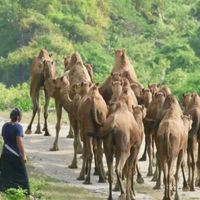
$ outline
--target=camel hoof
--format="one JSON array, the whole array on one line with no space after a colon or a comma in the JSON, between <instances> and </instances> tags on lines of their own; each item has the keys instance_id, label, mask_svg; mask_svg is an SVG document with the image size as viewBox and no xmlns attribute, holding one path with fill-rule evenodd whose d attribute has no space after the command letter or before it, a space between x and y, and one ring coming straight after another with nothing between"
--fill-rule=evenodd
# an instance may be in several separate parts
<instances>
[{"instance_id":1,"label":"camel hoof","mask_svg":"<svg viewBox=\"0 0 200 200\"><path fill-rule=\"evenodd\" d=\"M71 133L70 132L67 136L67 138L74 138L73 134Z\"/></svg>"},{"instance_id":2,"label":"camel hoof","mask_svg":"<svg viewBox=\"0 0 200 200\"><path fill-rule=\"evenodd\" d=\"M44 136L52 136L48 133L50 132L45 132Z\"/></svg>"},{"instance_id":3,"label":"camel hoof","mask_svg":"<svg viewBox=\"0 0 200 200\"><path fill-rule=\"evenodd\" d=\"M32 134L32 131L28 129L25 131L25 134L29 135Z\"/></svg>"},{"instance_id":4,"label":"camel hoof","mask_svg":"<svg viewBox=\"0 0 200 200\"><path fill-rule=\"evenodd\" d=\"M82 183L86 185L91 185L92 184L90 180L86 180Z\"/></svg>"},{"instance_id":5,"label":"camel hoof","mask_svg":"<svg viewBox=\"0 0 200 200\"><path fill-rule=\"evenodd\" d=\"M195 188L194 187L190 187L190 191L195 191Z\"/></svg>"},{"instance_id":6,"label":"camel hoof","mask_svg":"<svg viewBox=\"0 0 200 200\"><path fill-rule=\"evenodd\" d=\"M157 177L155 175L151 180L151 182L156 182L157 181Z\"/></svg>"},{"instance_id":7,"label":"camel hoof","mask_svg":"<svg viewBox=\"0 0 200 200\"><path fill-rule=\"evenodd\" d=\"M76 179L80 181L86 180L85 179L85 177L81 175Z\"/></svg>"},{"instance_id":8,"label":"camel hoof","mask_svg":"<svg viewBox=\"0 0 200 200\"><path fill-rule=\"evenodd\" d=\"M113 198L112 197L108 197L108 200L113 200Z\"/></svg>"},{"instance_id":9,"label":"camel hoof","mask_svg":"<svg viewBox=\"0 0 200 200\"><path fill-rule=\"evenodd\" d=\"M41 134L43 133L39 130L37 130L36 129L35 134Z\"/></svg>"},{"instance_id":10,"label":"camel hoof","mask_svg":"<svg viewBox=\"0 0 200 200\"><path fill-rule=\"evenodd\" d=\"M146 156L143 155L139 160L140 161L146 161Z\"/></svg>"},{"instance_id":11,"label":"camel hoof","mask_svg":"<svg viewBox=\"0 0 200 200\"><path fill-rule=\"evenodd\" d=\"M99 177L98 183L106 183L106 179L102 178L104 177Z\"/></svg>"},{"instance_id":12,"label":"camel hoof","mask_svg":"<svg viewBox=\"0 0 200 200\"><path fill-rule=\"evenodd\" d=\"M189 191L190 189L188 185L189 184L184 184L182 190L183 191Z\"/></svg>"},{"instance_id":13,"label":"camel hoof","mask_svg":"<svg viewBox=\"0 0 200 200\"><path fill-rule=\"evenodd\" d=\"M125 194L121 194L118 199L119 200L125 200L126 199L126 195Z\"/></svg>"},{"instance_id":14,"label":"camel hoof","mask_svg":"<svg viewBox=\"0 0 200 200\"><path fill-rule=\"evenodd\" d=\"M81 147L77 149L77 154L82 154L83 152L83 151L82 147Z\"/></svg>"},{"instance_id":15,"label":"camel hoof","mask_svg":"<svg viewBox=\"0 0 200 200\"><path fill-rule=\"evenodd\" d=\"M148 171L147 176L153 176L153 173L150 171Z\"/></svg>"},{"instance_id":16,"label":"camel hoof","mask_svg":"<svg viewBox=\"0 0 200 200\"><path fill-rule=\"evenodd\" d=\"M179 195L177 194L175 194L175 196L174 200L180 200Z\"/></svg>"},{"instance_id":17,"label":"camel hoof","mask_svg":"<svg viewBox=\"0 0 200 200\"><path fill-rule=\"evenodd\" d=\"M58 151L60 149L57 147L53 147L48 150L50 151Z\"/></svg>"},{"instance_id":18,"label":"camel hoof","mask_svg":"<svg viewBox=\"0 0 200 200\"><path fill-rule=\"evenodd\" d=\"M136 180L138 184L143 184L144 183L144 179L140 176L136 178L138 179Z\"/></svg>"},{"instance_id":19,"label":"camel hoof","mask_svg":"<svg viewBox=\"0 0 200 200\"><path fill-rule=\"evenodd\" d=\"M113 189L112 191L120 191L120 189L118 184L116 184Z\"/></svg>"},{"instance_id":20,"label":"camel hoof","mask_svg":"<svg viewBox=\"0 0 200 200\"><path fill-rule=\"evenodd\" d=\"M200 187L200 181L198 177L195 181L195 185L196 187Z\"/></svg>"},{"instance_id":21,"label":"camel hoof","mask_svg":"<svg viewBox=\"0 0 200 200\"><path fill-rule=\"evenodd\" d=\"M77 167L77 164L73 163L67 167L71 169L76 169L76 168L79 168ZM83 179L80 179L80 180L84 180L84 178ZM78 180L79 180L79 179Z\"/></svg>"},{"instance_id":22,"label":"camel hoof","mask_svg":"<svg viewBox=\"0 0 200 200\"><path fill-rule=\"evenodd\" d=\"M155 190L161 190L161 185L157 185L157 184L152 188Z\"/></svg>"}]
</instances>

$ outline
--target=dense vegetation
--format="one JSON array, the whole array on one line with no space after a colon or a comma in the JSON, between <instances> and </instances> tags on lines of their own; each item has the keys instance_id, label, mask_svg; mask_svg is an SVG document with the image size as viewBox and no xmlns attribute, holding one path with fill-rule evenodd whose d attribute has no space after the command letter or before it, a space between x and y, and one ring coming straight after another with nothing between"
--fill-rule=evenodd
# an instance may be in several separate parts
<instances>
[{"instance_id":1,"label":"dense vegetation","mask_svg":"<svg viewBox=\"0 0 200 200\"><path fill-rule=\"evenodd\" d=\"M0 81L7 86L15 85L25 82L29 82L30 76L30 67L33 57L36 56L41 48L45 48L52 52L56 61L59 73L63 72L63 56L71 53L76 50L80 52L84 60L89 63L93 64L95 73L95 80L102 82L110 71L113 63L113 50L116 48L126 48L128 54L133 62L140 80L145 87L148 83L159 82L169 85L178 97L182 92L195 91L200 92L200 87L199 83L200 75L200 29L199 25L200 15L200 4L198 0L130 0L39 0L0 0L0 36L1 40L0 53ZM28 94L28 85L18 87L26 88L26 97ZM28 105L25 109L29 109L32 105Z\"/></svg>"}]
</instances>

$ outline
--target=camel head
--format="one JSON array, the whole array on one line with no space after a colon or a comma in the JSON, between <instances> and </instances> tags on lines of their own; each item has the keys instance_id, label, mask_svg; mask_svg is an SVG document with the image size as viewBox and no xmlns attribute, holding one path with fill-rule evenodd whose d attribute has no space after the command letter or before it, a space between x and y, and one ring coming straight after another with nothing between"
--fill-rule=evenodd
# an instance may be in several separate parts
<instances>
[{"instance_id":1,"label":"camel head","mask_svg":"<svg viewBox=\"0 0 200 200\"><path fill-rule=\"evenodd\" d=\"M64 72L68 71L69 69L70 71L69 65L71 57L70 56L66 56L62 59L64 59Z\"/></svg>"},{"instance_id":2,"label":"camel head","mask_svg":"<svg viewBox=\"0 0 200 200\"><path fill-rule=\"evenodd\" d=\"M148 85L148 87L153 95L157 92L159 91L160 85L159 83L153 83L155 84Z\"/></svg>"},{"instance_id":3,"label":"camel head","mask_svg":"<svg viewBox=\"0 0 200 200\"><path fill-rule=\"evenodd\" d=\"M78 63L82 65L83 65L83 62L81 57L79 53L78 52L74 52L70 57L70 63L69 61L68 68L66 69L70 70L73 66L78 64Z\"/></svg>"},{"instance_id":4,"label":"camel head","mask_svg":"<svg viewBox=\"0 0 200 200\"><path fill-rule=\"evenodd\" d=\"M44 76L45 80L51 78L49 79L54 79L56 76L56 67L54 61L50 60L48 60L44 59L43 63L44 67Z\"/></svg>"},{"instance_id":5,"label":"camel head","mask_svg":"<svg viewBox=\"0 0 200 200\"><path fill-rule=\"evenodd\" d=\"M135 118L139 118L138 117L141 119L144 119L146 115L147 111L147 110L144 105L138 105L134 107L133 105L133 114Z\"/></svg>"},{"instance_id":6,"label":"camel head","mask_svg":"<svg viewBox=\"0 0 200 200\"><path fill-rule=\"evenodd\" d=\"M112 71L111 76L112 81L121 81L122 80L122 76L120 72L113 72Z\"/></svg>"},{"instance_id":7,"label":"camel head","mask_svg":"<svg viewBox=\"0 0 200 200\"><path fill-rule=\"evenodd\" d=\"M123 85L122 87L122 82L120 81L112 81L112 94L115 95L119 95L122 93Z\"/></svg>"},{"instance_id":8,"label":"camel head","mask_svg":"<svg viewBox=\"0 0 200 200\"><path fill-rule=\"evenodd\" d=\"M175 96L171 94L169 95L165 98L165 100L163 105L163 109L167 109L174 105L176 106L177 104L179 107L179 104Z\"/></svg>"},{"instance_id":9,"label":"camel head","mask_svg":"<svg viewBox=\"0 0 200 200\"><path fill-rule=\"evenodd\" d=\"M125 61L126 54L126 50L124 49L116 49L115 52L115 59L119 61Z\"/></svg>"},{"instance_id":10,"label":"camel head","mask_svg":"<svg viewBox=\"0 0 200 200\"><path fill-rule=\"evenodd\" d=\"M51 57L46 49L41 49L41 50L38 56L40 59L45 58Z\"/></svg>"},{"instance_id":11,"label":"camel head","mask_svg":"<svg viewBox=\"0 0 200 200\"><path fill-rule=\"evenodd\" d=\"M165 101L166 96L165 93L160 92L156 92L158 93L155 93L154 97L157 104L159 105L163 105L163 104Z\"/></svg>"},{"instance_id":12,"label":"camel head","mask_svg":"<svg viewBox=\"0 0 200 200\"><path fill-rule=\"evenodd\" d=\"M149 88L145 88L147 89L143 88L141 92L141 96L140 94L141 98L142 103L145 105L146 109L151 102L152 100L152 94Z\"/></svg>"},{"instance_id":13,"label":"camel head","mask_svg":"<svg viewBox=\"0 0 200 200\"><path fill-rule=\"evenodd\" d=\"M187 134L189 131L190 129L191 131L193 121L192 118L192 116L190 115L182 115L181 118L182 118Z\"/></svg>"},{"instance_id":14,"label":"camel head","mask_svg":"<svg viewBox=\"0 0 200 200\"><path fill-rule=\"evenodd\" d=\"M184 108L187 108L189 104L192 97L192 94L188 93L189 94L184 93L182 96L182 104Z\"/></svg>"},{"instance_id":15,"label":"camel head","mask_svg":"<svg viewBox=\"0 0 200 200\"><path fill-rule=\"evenodd\" d=\"M191 98L190 105L195 105L200 106L200 98L198 94L196 93L192 93Z\"/></svg>"},{"instance_id":16,"label":"camel head","mask_svg":"<svg viewBox=\"0 0 200 200\"><path fill-rule=\"evenodd\" d=\"M80 87L80 93L83 95L87 94L89 92L92 87L92 83L90 82L81 82Z\"/></svg>"}]
</instances>

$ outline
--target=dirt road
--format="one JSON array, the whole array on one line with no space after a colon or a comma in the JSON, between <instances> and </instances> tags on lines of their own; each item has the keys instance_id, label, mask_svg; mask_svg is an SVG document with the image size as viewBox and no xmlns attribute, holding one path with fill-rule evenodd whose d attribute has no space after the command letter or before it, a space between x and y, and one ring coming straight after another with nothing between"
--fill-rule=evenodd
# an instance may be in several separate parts
<instances>
[{"instance_id":1,"label":"dirt road","mask_svg":"<svg viewBox=\"0 0 200 200\"><path fill-rule=\"evenodd\" d=\"M81 166L82 161L79 155L78 158L78 169L69 169L68 166L71 162L73 154L73 139L67 139L66 137L68 130L68 126L62 126L59 141L59 146L60 150L55 152L49 151L52 146L55 135L55 130L54 126L50 126L51 137L45 137L42 135L34 135L36 134L29 135L25 135L25 147L30 161L37 171L45 174L52 177L68 183L74 186L83 187L87 189L96 195L101 196L103 200L107 198L108 192L108 183L98 183L98 177L92 175L91 179L92 183L91 185L85 185L80 181L76 180L79 174ZM147 161L145 162L139 162L139 166L141 170L143 176L145 180L144 184L140 185L136 183L136 199L140 200L149 199L147 200L158 199L158 200L162 199L163 191L164 190L156 191L152 189L155 183L150 181L152 179L146 176L148 163ZM182 184L182 180L181 177L179 182L180 190L180 195L182 200L195 200L200 199L200 189L198 189L194 192L182 192L181 188ZM119 192L114 192L114 199L118 199ZM23 123L24 128L25 130L27 125ZM5 122L1 120L0 126ZM141 151L143 151L144 146L143 144ZM35 125L32 129L35 130Z\"/></svg>"}]
</instances>

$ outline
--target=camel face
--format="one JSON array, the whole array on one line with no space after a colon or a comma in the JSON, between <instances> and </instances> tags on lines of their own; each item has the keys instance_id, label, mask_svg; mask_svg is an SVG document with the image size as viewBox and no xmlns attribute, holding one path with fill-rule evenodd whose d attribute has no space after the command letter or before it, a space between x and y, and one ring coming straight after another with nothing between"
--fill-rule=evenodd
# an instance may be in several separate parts
<instances>
[{"instance_id":1,"label":"camel face","mask_svg":"<svg viewBox=\"0 0 200 200\"><path fill-rule=\"evenodd\" d=\"M187 108L189 104L192 97L192 94L183 94L183 98L182 96L183 100L182 98L182 103L185 108Z\"/></svg>"},{"instance_id":2,"label":"camel face","mask_svg":"<svg viewBox=\"0 0 200 200\"><path fill-rule=\"evenodd\" d=\"M53 61L49 60L45 60L43 61L44 63L44 78L47 79L51 78L51 79L55 78L56 74L56 70L55 63Z\"/></svg>"},{"instance_id":3,"label":"camel face","mask_svg":"<svg viewBox=\"0 0 200 200\"><path fill-rule=\"evenodd\" d=\"M112 84L112 90L113 96L119 96L122 92L122 85L121 81L113 81Z\"/></svg>"},{"instance_id":4,"label":"camel face","mask_svg":"<svg viewBox=\"0 0 200 200\"><path fill-rule=\"evenodd\" d=\"M158 92L160 85L161 84L150 84L152 85L148 85L148 87L153 95L157 92Z\"/></svg>"}]
</instances>

